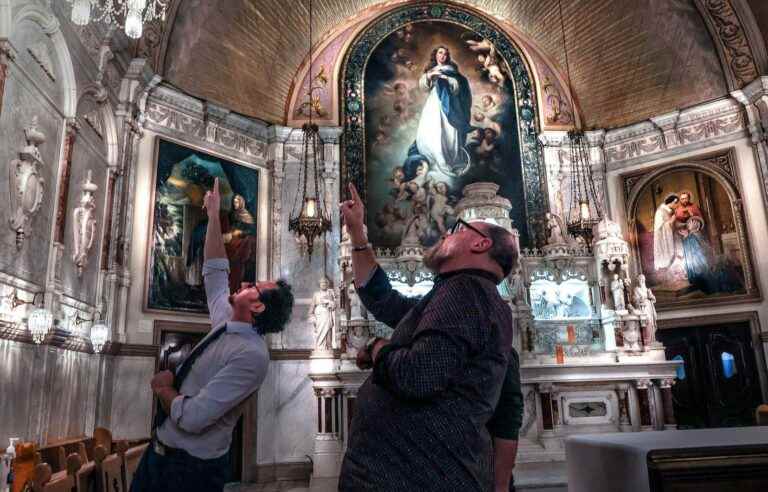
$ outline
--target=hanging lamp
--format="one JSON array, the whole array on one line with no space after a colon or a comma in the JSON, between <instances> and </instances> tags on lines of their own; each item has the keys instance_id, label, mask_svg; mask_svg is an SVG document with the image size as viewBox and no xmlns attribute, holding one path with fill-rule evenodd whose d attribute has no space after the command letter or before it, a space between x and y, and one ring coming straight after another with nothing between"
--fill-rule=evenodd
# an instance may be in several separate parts
<instances>
[{"instance_id":1,"label":"hanging lamp","mask_svg":"<svg viewBox=\"0 0 768 492\"><path fill-rule=\"evenodd\" d=\"M602 211L598 201L593 179L588 138L578 122L577 127L568 132L571 168L570 172L571 198L566 222L568 233L573 236L582 238L587 247L591 248L593 236L593 227L602 220ZM571 80L562 9L562 0L558 0L559 12L565 59L568 90L572 98Z\"/></svg>"},{"instance_id":2,"label":"hanging lamp","mask_svg":"<svg viewBox=\"0 0 768 492\"><path fill-rule=\"evenodd\" d=\"M297 193L289 220L288 228L301 240L306 241L308 258L311 263L314 242L317 237L323 235L331 229L331 222L323 194L323 187L318 166L322 152L318 125L312 122L312 110L310 105L309 121L302 126L303 136L298 188L301 192L301 199ZM312 80L312 0L309 0L309 80ZM311 82L308 94L310 101L312 97L312 87Z\"/></svg>"}]
</instances>

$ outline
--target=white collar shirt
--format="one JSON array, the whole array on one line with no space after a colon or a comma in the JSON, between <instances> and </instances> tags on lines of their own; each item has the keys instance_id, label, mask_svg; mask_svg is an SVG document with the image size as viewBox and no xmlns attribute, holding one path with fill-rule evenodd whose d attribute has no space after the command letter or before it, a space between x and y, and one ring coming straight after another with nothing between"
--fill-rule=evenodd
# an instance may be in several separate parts
<instances>
[{"instance_id":1,"label":"white collar shirt","mask_svg":"<svg viewBox=\"0 0 768 492\"><path fill-rule=\"evenodd\" d=\"M157 430L157 438L166 446L182 449L194 456L203 459L211 459L221 457L229 451L233 430L243 410L245 400L259 388L267 373L269 358L268 348L263 338L251 324L231 321L233 312L229 299L229 262L225 257L206 260L203 266L203 275L212 329L206 337L210 336L218 328L226 323L226 332L210 344L197 359L183 382L177 397L173 400L169 417Z\"/></svg>"}]
</instances>

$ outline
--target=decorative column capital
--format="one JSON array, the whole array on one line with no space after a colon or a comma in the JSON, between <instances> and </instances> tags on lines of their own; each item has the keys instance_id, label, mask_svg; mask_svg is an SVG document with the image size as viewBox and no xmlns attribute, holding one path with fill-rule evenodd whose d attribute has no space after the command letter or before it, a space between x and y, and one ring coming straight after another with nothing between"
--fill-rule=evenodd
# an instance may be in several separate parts
<instances>
[{"instance_id":1,"label":"decorative column capital","mask_svg":"<svg viewBox=\"0 0 768 492\"><path fill-rule=\"evenodd\" d=\"M647 389L653 385L652 381L649 379L640 379L636 380L636 387L639 389Z\"/></svg>"},{"instance_id":2,"label":"decorative column capital","mask_svg":"<svg viewBox=\"0 0 768 492\"><path fill-rule=\"evenodd\" d=\"M676 383L676 379L674 378L665 378L660 380L660 384L659 385L661 389L666 389L670 388Z\"/></svg>"}]
</instances>

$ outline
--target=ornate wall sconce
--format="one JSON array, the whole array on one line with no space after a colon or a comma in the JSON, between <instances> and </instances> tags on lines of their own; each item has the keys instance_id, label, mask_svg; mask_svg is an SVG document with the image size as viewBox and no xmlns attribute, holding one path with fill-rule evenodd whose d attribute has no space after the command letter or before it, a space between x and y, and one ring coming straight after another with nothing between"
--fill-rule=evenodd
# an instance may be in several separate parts
<instances>
[{"instance_id":1,"label":"ornate wall sconce","mask_svg":"<svg viewBox=\"0 0 768 492\"><path fill-rule=\"evenodd\" d=\"M34 308L27 318L27 327L35 344L40 344L44 340L54 325L54 319L51 311L42 306ZM17 328L21 323L21 317L14 313L15 309L22 305L29 304L36 306L38 296L43 296L45 292L38 292L34 294L31 301L27 301L19 297L16 288L10 294L3 296L0 302L0 314L11 318L11 323L13 328Z\"/></svg>"},{"instance_id":2,"label":"ornate wall sconce","mask_svg":"<svg viewBox=\"0 0 768 492\"><path fill-rule=\"evenodd\" d=\"M32 217L38 212L43 198L45 181L39 171L44 164L38 147L46 141L46 137L37 126L38 121L35 115L30 125L24 129L26 144L19 153L19 158L12 160L9 167L10 179L10 201L11 211L10 226L16 233L16 248L21 251L26 235L27 226Z\"/></svg>"},{"instance_id":3,"label":"ornate wall sconce","mask_svg":"<svg viewBox=\"0 0 768 492\"><path fill-rule=\"evenodd\" d=\"M105 346L108 341L109 335L109 327L102 321L97 321L91 328L90 339L94 352L101 352Z\"/></svg>"},{"instance_id":4,"label":"ornate wall sconce","mask_svg":"<svg viewBox=\"0 0 768 492\"><path fill-rule=\"evenodd\" d=\"M86 180L79 185L81 190L80 194L79 205L73 210L73 239L74 249L72 258L76 266L78 276L81 276L87 265L89 253L94 241L96 235L95 202L94 192L98 190L98 186L92 182L92 171L88 169Z\"/></svg>"}]
</instances>

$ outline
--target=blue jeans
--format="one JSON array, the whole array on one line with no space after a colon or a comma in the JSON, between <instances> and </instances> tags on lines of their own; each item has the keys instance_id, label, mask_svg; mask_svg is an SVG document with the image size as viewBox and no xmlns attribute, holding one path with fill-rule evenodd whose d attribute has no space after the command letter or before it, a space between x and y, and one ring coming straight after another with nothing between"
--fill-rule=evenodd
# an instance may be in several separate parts
<instances>
[{"instance_id":1,"label":"blue jeans","mask_svg":"<svg viewBox=\"0 0 768 492\"><path fill-rule=\"evenodd\" d=\"M222 491L227 480L229 472L229 454L214 459L206 460L194 457L183 451L177 450L164 456L159 454L155 451L153 443L150 443L141 460L129 488L130 492L218 492Z\"/></svg>"}]
</instances>

